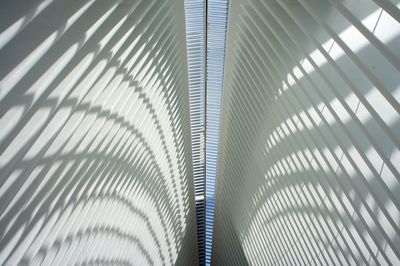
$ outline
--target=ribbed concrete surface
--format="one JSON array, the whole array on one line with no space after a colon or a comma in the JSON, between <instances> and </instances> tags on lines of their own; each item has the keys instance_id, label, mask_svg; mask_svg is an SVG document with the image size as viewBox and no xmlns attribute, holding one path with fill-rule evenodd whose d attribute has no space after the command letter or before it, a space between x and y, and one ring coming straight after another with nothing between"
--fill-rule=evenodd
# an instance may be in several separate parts
<instances>
[{"instance_id":1,"label":"ribbed concrete surface","mask_svg":"<svg viewBox=\"0 0 400 266\"><path fill-rule=\"evenodd\" d=\"M398 1L336 0L235 0L230 3L221 131L213 248L213 264L218 265L398 265L400 261L400 175L400 115L400 72L400 14Z\"/></svg>"},{"instance_id":2,"label":"ribbed concrete surface","mask_svg":"<svg viewBox=\"0 0 400 266\"><path fill-rule=\"evenodd\" d=\"M0 102L1 117L0 124L0 264L48 264L167 265L175 264L192 265L197 264L197 251L194 194L192 172L184 6L184 1L130 1L69 1L55 0L33 1L5 0L0 3L0 77L1 81Z\"/></svg>"}]
</instances>

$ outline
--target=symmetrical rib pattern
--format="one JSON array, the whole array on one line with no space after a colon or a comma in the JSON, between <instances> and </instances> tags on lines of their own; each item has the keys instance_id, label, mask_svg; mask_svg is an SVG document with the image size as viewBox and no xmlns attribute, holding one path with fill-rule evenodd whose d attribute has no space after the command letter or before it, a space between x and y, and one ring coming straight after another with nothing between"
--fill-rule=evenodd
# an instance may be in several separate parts
<instances>
[{"instance_id":1,"label":"symmetrical rib pattern","mask_svg":"<svg viewBox=\"0 0 400 266\"><path fill-rule=\"evenodd\" d=\"M206 4L204 0L185 0L187 39L188 68L189 84L190 108L192 139L192 149L193 167L194 187L196 203L196 210L197 232L198 244L199 264L204 266L205 260L205 66L206 62L205 58L206 42Z\"/></svg>"},{"instance_id":2,"label":"symmetrical rib pattern","mask_svg":"<svg viewBox=\"0 0 400 266\"><path fill-rule=\"evenodd\" d=\"M0 42L1 115L0 126L0 264L85 265L89 264L130 265L195 265L197 261L195 210L192 174L184 2L180 1L123 0L113 1L11 1L1 1Z\"/></svg>"},{"instance_id":3,"label":"symmetrical rib pattern","mask_svg":"<svg viewBox=\"0 0 400 266\"><path fill-rule=\"evenodd\" d=\"M341 265L400 265L400 151L400 72L400 14L398 1L285 0L237 0L231 1L228 30L221 131L213 249L213 264L218 265Z\"/></svg>"},{"instance_id":4,"label":"symmetrical rib pattern","mask_svg":"<svg viewBox=\"0 0 400 266\"><path fill-rule=\"evenodd\" d=\"M207 0L207 75L206 98L206 229L205 233L206 247L206 265L210 265L211 261L212 241L214 221L215 195L215 187L217 175L217 167L219 143L220 119L223 82L225 51L225 44L228 13L228 0Z\"/></svg>"}]
</instances>

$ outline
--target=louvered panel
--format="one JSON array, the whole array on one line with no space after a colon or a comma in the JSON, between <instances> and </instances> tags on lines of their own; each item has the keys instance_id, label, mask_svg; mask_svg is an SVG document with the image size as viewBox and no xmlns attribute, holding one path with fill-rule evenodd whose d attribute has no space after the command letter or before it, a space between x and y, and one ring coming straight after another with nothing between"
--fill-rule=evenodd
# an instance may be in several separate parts
<instances>
[{"instance_id":1,"label":"louvered panel","mask_svg":"<svg viewBox=\"0 0 400 266\"><path fill-rule=\"evenodd\" d=\"M190 108L192 140L193 173L195 186L196 211L197 229L199 260L200 265L204 265L205 257L205 241L204 230L205 220L204 216L205 212L205 162L204 158L205 148L204 138L205 124L205 51L206 41L205 0L185 0L186 14L187 44L189 82Z\"/></svg>"},{"instance_id":2,"label":"louvered panel","mask_svg":"<svg viewBox=\"0 0 400 266\"><path fill-rule=\"evenodd\" d=\"M207 75L206 108L206 222L205 238L206 244L206 265L211 265L211 253L212 249L215 197L215 181L217 177L218 144L219 138L221 101L223 85L225 46L226 31L228 14L228 0L209 0L207 3Z\"/></svg>"}]
</instances>

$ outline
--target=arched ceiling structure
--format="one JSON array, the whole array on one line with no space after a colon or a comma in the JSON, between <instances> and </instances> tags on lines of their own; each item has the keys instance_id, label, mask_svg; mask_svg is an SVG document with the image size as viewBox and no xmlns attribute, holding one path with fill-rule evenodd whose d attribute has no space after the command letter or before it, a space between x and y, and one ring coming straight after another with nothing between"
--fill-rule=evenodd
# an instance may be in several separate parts
<instances>
[{"instance_id":1,"label":"arched ceiling structure","mask_svg":"<svg viewBox=\"0 0 400 266\"><path fill-rule=\"evenodd\" d=\"M86 0L2 0L0 7L0 265L316 265L400 265L400 1L396 0Z\"/></svg>"},{"instance_id":2,"label":"arched ceiling structure","mask_svg":"<svg viewBox=\"0 0 400 266\"><path fill-rule=\"evenodd\" d=\"M400 197L400 150L400 74L400 15L398 1L281 0L231 0L229 8L228 30L221 126L213 248L213 265L396 265L400 263Z\"/></svg>"},{"instance_id":3,"label":"arched ceiling structure","mask_svg":"<svg viewBox=\"0 0 400 266\"><path fill-rule=\"evenodd\" d=\"M1 99L0 142L0 265L42 264L47 265L172 265L179 264L192 265L197 263L197 250L194 193L192 175L188 83L184 1L134 1L130 0L100 1L7 1L1 1L0 58Z\"/></svg>"}]
</instances>

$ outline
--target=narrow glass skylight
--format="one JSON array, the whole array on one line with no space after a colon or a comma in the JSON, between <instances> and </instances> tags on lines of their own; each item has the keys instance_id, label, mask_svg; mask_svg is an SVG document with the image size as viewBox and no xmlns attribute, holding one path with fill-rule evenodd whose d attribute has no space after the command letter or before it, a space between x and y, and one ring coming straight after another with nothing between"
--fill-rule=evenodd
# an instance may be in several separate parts
<instances>
[{"instance_id":1,"label":"narrow glass skylight","mask_svg":"<svg viewBox=\"0 0 400 266\"><path fill-rule=\"evenodd\" d=\"M198 252L200 265L204 265L205 261L205 139L205 88L206 40L206 5L204 0L186 0L185 4L187 37L188 76L189 80L190 113L191 121L192 147L193 171L195 191L197 231L198 239Z\"/></svg>"},{"instance_id":2,"label":"narrow glass skylight","mask_svg":"<svg viewBox=\"0 0 400 266\"><path fill-rule=\"evenodd\" d=\"M220 120L223 83L225 51L226 31L227 27L228 5L228 0L209 0L207 3L207 79L206 92L206 231L205 235L206 243L206 265L211 265L211 259L214 217L215 201L215 192L217 173L219 142Z\"/></svg>"},{"instance_id":3,"label":"narrow glass skylight","mask_svg":"<svg viewBox=\"0 0 400 266\"><path fill-rule=\"evenodd\" d=\"M215 189L217 170L218 148L223 81L226 33L228 9L228 0L185 0L187 37L188 61L189 86L192 135L192 150L195 191L199 260L200 265L210 265L211 261L212 239L213 231L215 200Z\"/></svg>"}]
</instances>

